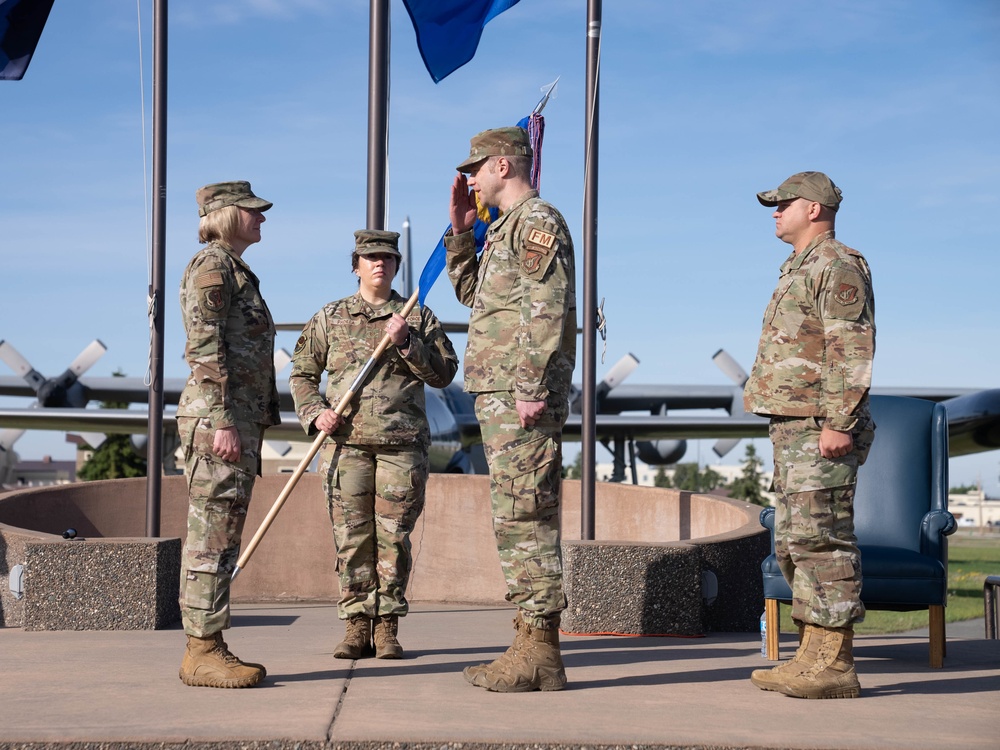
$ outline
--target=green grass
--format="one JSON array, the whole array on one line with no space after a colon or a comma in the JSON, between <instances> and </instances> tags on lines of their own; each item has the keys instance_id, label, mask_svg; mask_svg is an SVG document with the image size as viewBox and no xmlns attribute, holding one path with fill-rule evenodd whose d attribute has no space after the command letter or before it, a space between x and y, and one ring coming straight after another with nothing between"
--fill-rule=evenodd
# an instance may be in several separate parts
<instances>
[{"instance_id":1,"label":"green grass","mask_svg":"<svg viewBox=\"0 0 1000 750\"><path fill-rule=\"evenodd\" d=\"M983 617L983 581L987 575L1000 575L1000 535L979 536L972 532L958 532L949 538L949 568L948 597L945 615L947 622L956 622ZM910 612L868 611L864 622L855 625L856 632L862 634L882 634L908 631L928 627L928 615L926 609ZM781 632L797 632L791 620L791 607L783 605L780 609Z\"/></svg>"}]
</instances>

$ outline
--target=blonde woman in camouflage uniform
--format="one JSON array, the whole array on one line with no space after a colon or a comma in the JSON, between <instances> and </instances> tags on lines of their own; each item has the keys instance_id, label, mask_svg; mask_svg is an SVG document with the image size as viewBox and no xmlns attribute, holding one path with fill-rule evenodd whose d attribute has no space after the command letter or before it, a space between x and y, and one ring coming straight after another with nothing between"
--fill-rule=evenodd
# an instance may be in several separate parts
<instances>
[{"instance_id":1,"label":"blonde woman in camouflage uniform","mask_svg":"<svg viewBox=\"0 0 1000 750\"><path fill-rule=\"evenodd\" d=\"M357 231L351 267L360 280L357 294L328 304L308 322L295 348L290 384L299 420L309 435L321 431L331 436L322 447L320 462L336 544L341 596L338 606L339 619L346 621L346 634L334 651L335 658L355 659L370 655L373 642L376 658L397 659L403 657L398 638L398 620L409 611L405 593L411 568L409 536L424 506L430 432L425 409L424 384L443 389L453 380L459 366L452 344L429 307L415 307L405 319L399 314L406 302L391 286L399 267L398 233L378 230ZM333 411L386 333L393 343L340 416ZM324 371L329 376L325 398L320 392L319 384Z\"/></svg>"},{"instance_id":2,"label":"blonde woman in camouflage uniform","mask_svg":"<svg viewBox=\"0 0 1000 750\"><path fill-rule=\"evenodd\" d=\"M259 281L241 256L249 246L260 241L264 213L272 204L254 195L248 182L227 182L205 186L195 193L200 217L199 242L208 245L193 257L184 272L180 289L180 303L187 340L185 355L192 372L178 403L177 420L183 450L190 497L187 531L181 569L180 604L187 645L180 672L180 679L191 686L238 688L254 686L267 674L262 665L240 661L229 650L220 632L230 627L229 587L239 552L242 531L256 476L260 474L260 444L265 427L280 423L273 357L275 331L271 315L260 293Z\"/></svg>"},{"instance_id":3,"label":"blonde woman in camouflage uniform","mask_svg":"<svg viewBox=\"0 0 1000 750\"><path fill-rule=\"evenodd\" d=\"M514 644L497 661L467 668L464 673L470 684L500 692L562 689L567 682L559 645L560 614L567 604L563 591L559 515L561 468L561 433L568 414L568 400L576 346L575 262L572 241L563 216L530 187L532 151L526 130L515 127L484 131L471 139L470 156L457 167L459 174L453 183L450 210L453 235L446 238L448 272L460 302L472 308L465 359L465 390L476 394L476 412L490 469L493 522L501 566L508 585L507 599L517 605ZM477 257L473 232L477 194L481 206L499 208L504 214L490 225L482 255Z\"/></svg>"},{"instance_id":4,"label":"blonde woman in camouflage uniform","mask_svg":"<svg viewBox=\"0 0 1000 750\"><path fill-rule=\"evenodd\" d=\"M776 189L757 194L760 204L775 208L776 236L794 249L782 266L780 280L765 314L757 357L744 393L746 411L771 417L770 436L774 446L774 483L777 494L775 521L775 550L778 563L793 592L792 616L803 634L794 659L771 669L754 670L750 680L760 688L802 698L855 698L861 693L853 662L853 623L863 620L861 560L853 525L853 498L858 467L866 460L875 432L868 401L875 347L874 300L870 270L862 254L835 239L835 220L843 192L822 172L802 172L787 179Z\"/></svg>"}]
</instances>

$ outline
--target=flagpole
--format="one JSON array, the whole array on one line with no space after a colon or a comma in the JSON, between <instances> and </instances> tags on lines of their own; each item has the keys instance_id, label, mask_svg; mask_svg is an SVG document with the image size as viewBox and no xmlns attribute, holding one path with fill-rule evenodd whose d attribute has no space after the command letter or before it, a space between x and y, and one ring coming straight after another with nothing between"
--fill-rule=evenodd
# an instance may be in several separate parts
<instances>
[{"instance_id":1,"label":"flagpole","mask_svg":"<svg viewBox=\"0 0 1000 750\"><path fill-rule=\"evenodd\" d=\"M386 159L388 131L389 83L389 0L370 0L369 96L368 101L368 171L366 229L384 229L386 222Z\"/></svg>"},{"instance_id":2,"label":"flagpole","mask_svg":"<svg viewBox=\"0 0 1000 750\"><path fill-rule=\"evenodd\" d=\"M583 222L584 275L583 324L583 380L581 442L582 457L581 514L581 538L589 541L595 539L596 425L596 355L597 309L598 185L599 76L602 11L602 0L588 0L587 19L585 137L585 183Z\"/></svg>"},{"instance_id":3,"label":"flagpole","mask_svg":"<svg viewBox=\"0 0 1000 750\"><path fill-rule=\"evenodd\" d=\"M150 381L148 399L146 537L158 537L160 533L160 520L163 449L163 421L164 399L163 387L164 319L165 308L163 286L165 271L166 148L167 120L167 12L168 0L154 0L153 36L153 139L152 179L153 185L152 208L152 266L151 281L148 293L151 331L150 342Z\"/></svg>"}]
</instances>

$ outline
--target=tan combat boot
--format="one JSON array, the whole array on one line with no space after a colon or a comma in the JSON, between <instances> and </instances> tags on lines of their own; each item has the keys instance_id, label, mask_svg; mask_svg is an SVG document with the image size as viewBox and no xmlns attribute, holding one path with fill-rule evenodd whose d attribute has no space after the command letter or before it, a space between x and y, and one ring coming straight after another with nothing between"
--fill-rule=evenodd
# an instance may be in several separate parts
<instances>
[{"instance_id":1,"label":"tan combat boot","mask_svg":"<svg viewBox=\"0 0 1000 750\"><path fill-rule=\"evenodd\" d=\"M333 654L335 658L346 659L357 659L371 654L371 621L366 615L354 615L347 620L345 637L336 647Z\"/></svg>"},{"instance_id":2,"label":"tan combat boot","mask_svg":"<svg viewBox=\"0 0 1000 750\"><path fill-rule=\"evenodd\" d=\"M375 648L375 656L379 659L402 659L403 651L397 639L398 631L398 615L385 615L380 617L373 621L373 640Z\"/></svg>"},{"instance_id":3,"label":"tan combat boot","mask_svg":"<svg viewBox=\"0 0 1000 750\"><path fill-rule=\"evenodd\" d=\"M781 692L784 677L793 674L799 674L810 669L818 654L823 638L823 630L814 626L806 624L799 626L800 632L800 640L798 650L791 660L780 664L770 669L762 669L754 670L750 679L754 685L764 690Z\"/></svg>"},{"instance_id":4,"label":"tan combat boot","mask_svg":"<svg viewBox=\"0 0 1000 750\"><path fill-rule=\"evenodd\" d=\"M179 673L179 677L186 685L225 688L243 688L255 686L262 680L265 674L263 667L242 662L229 651L219 632L205 638L187 635L187 646Z\"/></svg>"},{"instance_id":5,"label":"tan combat boot","mask_svg":"<svg viewBox=\"0 0 1000 750\"><path fill-rule=\"evenodd\" d=\"M251 662L247 662L240 660L245 666L256 668L261 670L262 674L262 679L267 676L266 668L262 664ZM223 639L222 633L219 633L222 648L229 652L228 644Z\"/></svg>"},{"instance_id":6,"label":"tan combat boot","mask_svg":"<svg viewBox=\"0 0 1000 750\"><path fill-rule=\"evenodd\" d=\"M526 636L526 632L521 620L520 613L513 619L513 626L515 630L515 637L512 645L498 659L491 663L482 663L478 665L466 667L463 671L464 678L471 684L476 685L476 676L491 668L498 668L502 664L507 664L513 657L515 652L518 650Z\"/></svg>"},{"instance_id":7,"label":"tan combat boot","mask_svg":"<svg viewBox=\"0 0 1000 750\"><path fill-rule=\"evenodd\" d=\"M559 615L547 618L546 628L537 628L522 620L518 634L512 649L484 669L475 672L470 681L475 685L496 692L526 692L534 690L551 691L563 689L567 682L559 645Z\"/></svg>"},{"instance_id":8,"label":"tan combat boot","mask_svg":"<svg viewBox=\"0 0 1000 750\"><path fill-rule=\"evenodd\" d=\"M841 698L857 698L860 694L860 687L855 670L852 650L853 642L853 628L849 626L844 628L815 628L823 635L819 651L809 669L798 674L791 674L783 677L780 692L793 697L816 699Z\"/></svg>"}]
</instances>

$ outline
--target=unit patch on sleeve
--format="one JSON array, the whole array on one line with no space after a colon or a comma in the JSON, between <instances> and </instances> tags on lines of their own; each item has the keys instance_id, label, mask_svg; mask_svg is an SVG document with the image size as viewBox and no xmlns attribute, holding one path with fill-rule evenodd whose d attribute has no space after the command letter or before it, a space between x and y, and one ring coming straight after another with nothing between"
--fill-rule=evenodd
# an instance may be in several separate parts
<instances>
[{"instance_id":1,"label":"unit patch on sleeve","mask_svg":"<svg viewBox=\"0 0 1000 750\"><path fill-rule=\"evenodd\" d=\"M220 311L224 306L224 300L221 288L217 287L212 287L205 292L204 297L204 304L207 309L216 312Z\"/></svg>"},{"instance_id":2,"label":"unit patch on sleeve","mask_svg":"<svg viewBox=\"0 0 1000 750\"><path fill-rule=\"evenodd\" d=\"M834 271L828 281L825 301L822 306L822 313L824 318L847 320L858 320L866 306L868 291L865 278L856 270L851 268L839 268Z\"/></svg>"},{"instance_id":3,"label":"unit patch on sleeve","mask_svg":"<svg viewBox=\"0 0 1000 750\"><path fill-rule=\"evenodd\" d=\"M538 270L544 255L540 252L533 250L527 250L522 261L522 270L529 276Z\"/></svg>"},{"instance_id":4,"label":"unit patch on sleeve","mask_svg":"<svg viewBox=\"0 0 1000 750\"><path fill-rule=\"evenodd\" d=\"M857 300L858 292L858 288L852 284L841 283L838 292L836 293L836 297L839 302L844 305L849 305L854 304Z\"/></svg>"},{"instance_id":5,"label":"unit patch on sleeve","mask_svg":"<svg viewBox=\"0 0 1000 750\"><path fill-rule=\"evenodd\" d=\"M558 254L558 240L556 235L537 226L528 225L524 228L523 245L520 251L521 265L521 272L524 277L532 279L539 279L543 277Z\"/></svg>"}]
</instances>

